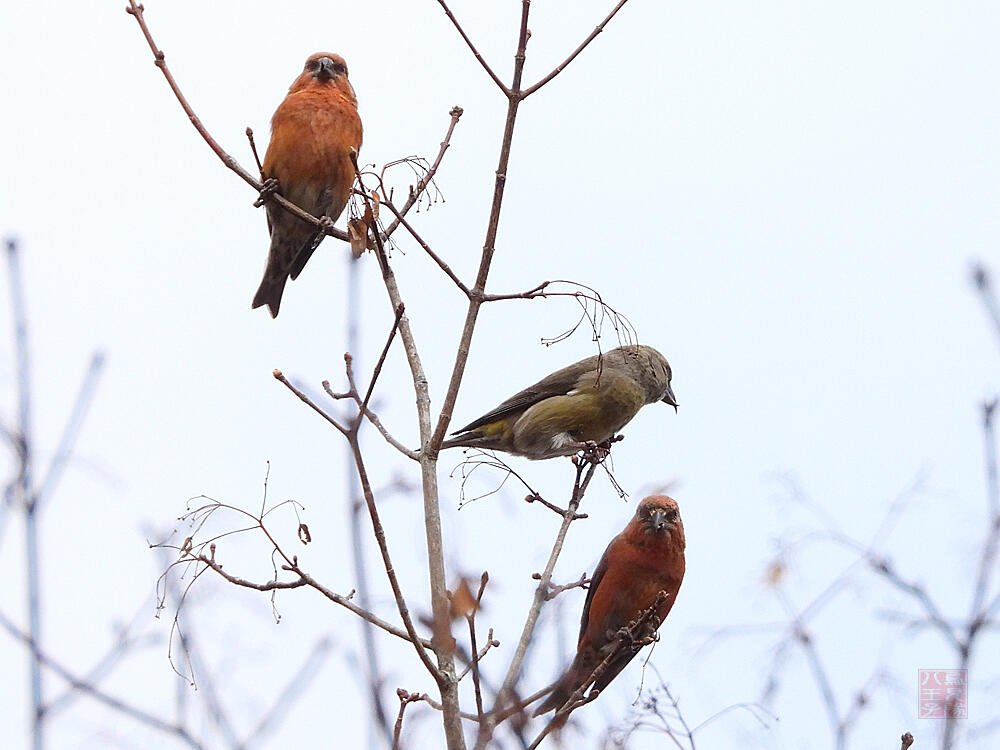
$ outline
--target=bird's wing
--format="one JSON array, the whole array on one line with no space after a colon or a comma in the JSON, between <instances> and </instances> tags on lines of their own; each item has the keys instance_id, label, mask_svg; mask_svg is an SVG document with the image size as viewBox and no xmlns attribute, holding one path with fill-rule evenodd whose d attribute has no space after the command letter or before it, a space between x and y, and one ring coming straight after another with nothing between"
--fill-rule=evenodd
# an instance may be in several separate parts
<instances>
[{"instance_id":1,"label":"bird's wing","mask_svg":"<svg viewBox=\"0 0 1000 750\"><path fill-rule=\"evenodd\" d=\"M522 412L529 407L543 400L554 396L565 395L581 386L581 381L593 367L588 365L588 359L557 371L535 384L528 387L506 400L494 409L452 434L457 434L467 432L512 415Z\"/></svg>"},{"instance_id":2,"label":"bird's wing","mask_svg":"<svg viewBox=\"0 0 1000 750\"><path fill-rule=\"evenodd\" d=\"M591 578L581 617L581 625L578 642L582 639L588 625L592 600L609 566L608 560L611 547L614 541L606 548Z\"/></svg>"}]
</instances>

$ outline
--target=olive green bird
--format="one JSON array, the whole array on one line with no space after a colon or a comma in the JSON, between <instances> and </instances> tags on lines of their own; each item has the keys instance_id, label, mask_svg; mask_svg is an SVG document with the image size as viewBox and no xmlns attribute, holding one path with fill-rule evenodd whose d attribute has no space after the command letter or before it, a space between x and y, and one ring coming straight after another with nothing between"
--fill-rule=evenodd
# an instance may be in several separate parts
<instances>
[{"instance_id":1,"label":"olive green bird","mask_svg":"<svg viewBox=\"0 0 1000 750\"><path fill-rule=\"evenodd\" d=\"M497 450L535 460L571 455L593 443L601 443L612 437L634 417L644 405L660 401L678 408L671 386L672 371L669 364L660 352L650 346L632 345L618 348L601 355L594 355L555 372L513 396L488 413L453 433L456 437L443 441L441 448L466 447Z\"/></svg>"}]
</instances>

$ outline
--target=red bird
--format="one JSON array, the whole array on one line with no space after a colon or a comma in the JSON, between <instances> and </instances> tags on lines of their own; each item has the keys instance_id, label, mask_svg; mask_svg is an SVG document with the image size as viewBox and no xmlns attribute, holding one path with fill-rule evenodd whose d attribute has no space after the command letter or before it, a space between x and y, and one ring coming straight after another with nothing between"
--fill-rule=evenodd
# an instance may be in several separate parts
<instances>
[{"instance_id":1,"label":"red bird","mask_svg":"<svg viewBox=\"0 0 1000 750\"><path fill-rule=\"evenodd\" d=\"M580 687L585 685L605 659L617 648L622 651L612 658L590 689L603 690L633 658L640 647L622 646L617 632L634 621L655 604L662 591L665 595L648 627L636 636L652 635L673 606L685 572L685 534L676 501L667 496L653 495L641 501L633 518L622 532L612 540L603 555L592 578L583 610L577 653L572 664L548 697L535 712L535 716L563 706Z\"/></svg>"},{"instance_id":2,"label":"red bird","mask_svg":"<svg viewBox=\"0 0 1000 750\"><path fill-rule=\"evenodd\" d=\"M274 179L282 196L317 217L327 217L331 223L337 219L347 204L356 172L349 154L359 151L362 143L362 125L357 109L357 102L344 59L333 53L316 53L308 58L303 71L293 83L272 118L272 134L262 167L264 180ZM277 316L287 278L295 280L325 235L314 226L295 217L272 201L266 205L271 242L265 274L251 306L256 308L266 304L272 317Z\"/></svg>"}]
</instances>

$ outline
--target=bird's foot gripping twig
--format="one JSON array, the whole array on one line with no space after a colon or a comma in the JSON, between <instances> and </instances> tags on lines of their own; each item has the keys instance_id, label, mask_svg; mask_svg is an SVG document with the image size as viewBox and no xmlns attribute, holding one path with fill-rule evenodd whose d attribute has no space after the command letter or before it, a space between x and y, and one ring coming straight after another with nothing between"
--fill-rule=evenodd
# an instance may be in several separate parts
<instances>
[{"instance_id":1,"label":"bird's foot gripping twig","mask_svg":"<svg viewBox=\"0 0 1000 750\"><path fill-rule=\"evenodd\" d=\"M278 192L280 186L276 178L268 178L262 183L257 200L253 203L254 207L260 207L266 203L274 193Z\"/></svg>"},{"instance_id":2,"label":"bird's foot gripping twig","mask_svg":"<svg viewBox=\"0 0 1000 750\"><path fill-rule=\"evenodd\" d=\"M596 443L593 441L586 441L581 444L580 452L574 458L586 463L597 464L603 463L610 454L612 445L624 439L623 435L616 435L600 443Z\"/></svg>"},{"instance_id":3,"label":"bird's foot gripping twig","mask_svg":"<svg viewBox=\"0 0 1000 750\"><path fill-rule=\"evenodd\" d=\"M545 601L551 600L564 591L576 588L588 589L592 579L587 577L584 572L579 579L569 584L559 585L553 584L550 580L548 590L545 595ZM538 573L533 573L532 578L536 580L541 580L542 576Z\"/></svg>"},{"instance_id":4,"label":"bird's foot gripping twig","mask_svg":"<svg viewBox=\"0 0 1000 750\"><path fill-rule=\"evenodd\" d=\"M331 235L335 227L334 221L328 216L324 215L319 217L319 231L326 235Z\"/></svg>"}]
</instances>

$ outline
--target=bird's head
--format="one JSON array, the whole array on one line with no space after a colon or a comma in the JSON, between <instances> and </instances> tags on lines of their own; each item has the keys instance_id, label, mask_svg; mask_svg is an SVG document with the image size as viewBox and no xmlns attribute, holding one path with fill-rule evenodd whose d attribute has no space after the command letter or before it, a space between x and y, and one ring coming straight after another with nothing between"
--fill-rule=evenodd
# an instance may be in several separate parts
<instances>
[{"instance_id":1,"label":"bird's head","mask_svg":"<svg viewBox=\"0 0 1000 750\"><path fill-rule=\"evenodd\" d=\"M640 502L636 512L636 518L645 533L655 535L668 534L681 527L681 522L678 505L674 499L663 495L654 495L646 498Z\"/></svg>"},{"instance_id":2,"label":"bird's head","mask_svg":"<svg viewBox=\"0 0 1000 750\"><path fill-rule=\"evenodd\" d=\"M342 93L352 104L356 105L357 99L352 85L348 79L348 71L346 63L342 57L334 53L319 52L312 55L307 59L302 73L298 76L289 89L289 93L296 93L304 90L331 87Z\"/></svg>"},{"instance_id":3,"label":"bird's head","mask_svg":"<svg viewBox=\"0 0 1000 750\"><path fill-rule=\"evenodd\" d=\"M342 76L346 78L348 74L347 65L342 56L332 53L315 53L307 59L303 72L309 74L318 81L325 82Z\"/></svg>"},{"instance_id":4,"label":"bird's head","mask_svg":"<svg viewBox=\"0 0 1000 750\"><path fill-rule=\"evenodd\" d=\"M634 376L644 389L647 403L659 401L666 403L674 407L676 413L678 406L677 401L671 386L672 371L668 361L661 353L652 347L643 345L622 347L623 352L633 368Z\"/></svg>"}]
</instances>

